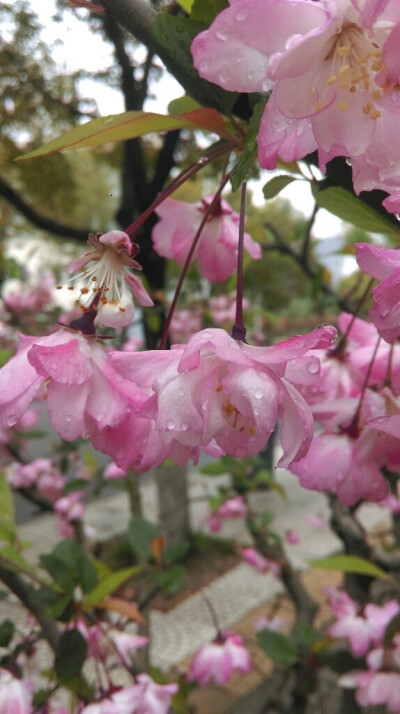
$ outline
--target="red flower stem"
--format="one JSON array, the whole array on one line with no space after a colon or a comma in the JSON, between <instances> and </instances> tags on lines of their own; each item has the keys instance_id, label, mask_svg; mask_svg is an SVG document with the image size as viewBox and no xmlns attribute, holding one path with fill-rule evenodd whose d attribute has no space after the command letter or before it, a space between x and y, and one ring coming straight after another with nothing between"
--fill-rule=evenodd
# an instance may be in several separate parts
<instances>
[{"instance_id":1,"label":"red flower stem","mask_svg":"<svg viewBox=\"0 0 400 714\"><path fill-rule=\"evenodd\" d=\"M183 283L185 278L194 253L201 236L202 231L220 198L223 189L230 177L230 174L223 177L211 203L209 204L193 240L191 247L185 261L175 292L166 320L162 337L158 349L164 349L166 344L169 330L172 319L181 291Z\"/></svg>"},{"instance_id":2,"label":"red flower stem","mask_svg":"<svg viewBox=\"0 0 400 714\"><path fill-rule=\"evenodd\" d=\"M369 293L372 285L375 279L371 278L368 283L355 309L351 319L347 328L345 332L341 338L338 345L334 350L334 354L338 356L341 354L345 347L347 340L352 328L355 321L363 304Z\"/></svg>"},{"instance_id":3,"label":"red flower stem","mask_svg":"<svg viewBox=\"0 0 400 714\"><path fill-rule=\"evenodd\" d=\"M372 369L376 356L381 339L381 337L378 337L367 371L365 377L358 405L350 426L350 430L353 428L357 429L358 425L358 421L360 414L365 395Z\"/></svg>"},{"instance_id":4,"label":"red flower stem","mask_svg":"<svg viewBox=\"0 0 400 714\"><path fill-rule=\"evenodd\" d=\"M228 145L220 146L187 167L162 191L158 195L151 205L124 230L130 237L133 240L141 229L145 222L159 205L172 193L193 176L200 170L217 158L232 150L232 145Z\"/></svg>"},{"instance_id":5,"label":"red flower stem","mask_svg":"<svg viewBox=\"0 0 400 714\"><path fill-rule=\"evenodd\" d=\"M237 271L237 285L235 322L231 334L232 338L246 343L246 329L243 322L243 259L244 237L245 210L246 200L246 189L247 185L245 181L242 183L239 227L238 248Z\"/></svg>"}]
</instances>

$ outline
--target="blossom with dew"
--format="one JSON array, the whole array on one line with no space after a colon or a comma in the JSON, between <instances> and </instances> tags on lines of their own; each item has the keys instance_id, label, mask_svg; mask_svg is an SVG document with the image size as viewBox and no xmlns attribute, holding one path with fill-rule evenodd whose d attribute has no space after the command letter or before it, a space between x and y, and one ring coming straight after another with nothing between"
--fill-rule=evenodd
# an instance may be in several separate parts
<instances>
[{"instance_id":1,"label":"blossom with dew","mask_svg":"<svg viewBox=\"0 0 400 714\"><path fill-rule=\"evenodd\" d=\"M204 277L212 281L224 281L236 272L237 262L239 231L239 216L224 199L219 199L210 214L201 234L193 259L198 259L199 268ZM185 263L194 238L204 216L213 199L213 195L196 203L185 203L168 198L161 203L156 212L160 219L153 229L152 238L156 252L163 257L172 259L181 265ZM261 247L245 232L244 237L244 248L254 260L261 258Z\"/></svg>"},{"instance_id":2,"label":"blossom with dew","mask_svg":"<svg viewBox=\"0 0 400 714\"><path fill-rule=\"evenodd\" d=\"M284 453L278 465L285 466L306 454L312 437L313 421L309 408L299 392L284 376L288 361L299 357L310 349L331 345L337 332L330 326L323 326L306 335L298 336L268 347L253 347L231 338L224 330L217 328L202 330L191 338L187 345L176 345L165 355L157 351L142 353L113 353L111 358L114 366L125 378L134 380L151 395L141 411L141 415L153 420L152 439L157 434L165 441L174 441L186 450L213 447L217 447L220 451L241 458L257 453L264 447L278 420L282 420L280 435ZM119 467L127 466L112 454ZM142 445L127 445L125 451Z\"/></svg>"},{"instance_id":3,"label":"blossom with dew","mask_svg":"<svg viewBox=\"0 0 400 714\"><path fill-rule=\"evenodd\" d=\"M78 270L82 271L70 281L69 290L74 291L76 282L80 285L78 298L76 302L85 313L97 295L98 301L95 307L97 311L96 324L111 327L123 327L131 324L135 312L135 308L132 298L132 291L141 305L152 306L153 302L137 276L128 269L142 270L140 265L133 257L140 251L138 246L132 243L128 235L121 230L114 230L103 234L99 233L89 235L88 243L92 249L69 263L68 272L73 273ZM90 262L94 262L91 267L87 267ZM63 287L57 286L58 290Z\"/></svg>"},{"instance_id":4,"label":"blossom with dew","mask_svg":"<svg viewBox=\"0 0 400 714\"><path fill-rule=\"evenodd\" d=\"M190 663L187 679L191 680L193 679L198 681L200 685L204 686L214 681L218 684L223 685L227 683L232 676L234 670L236 669L245 674L251 671L251 663L250 656L247 650L244 646L241 636L232 632L220 632L216 639L201 646Z\"/></svg>"},{"instance_id":5,"label":"blossom with dew","mask_svg":"<svg viewBox=\"0 0 400 714\"><path fill-rule=\"evenodd\" d=\"M48 336L40 337L20 336L19 352L0 370L0 426L13 426L27 410L33 399L44 399L55 431L66 441L73 441L79 437L87 438L93 429L120 425L147 400L147 395L132 382L125 379L113 367L110 361L110 354L94 337L86 337L77 330L62 328Z\"/></svg>"},{"instance_id":6,"label":"blossom with dew","mask_svg":"<svg viewBox=\"0 0 400 714\"><path fill-rule=\"evenodd\" d=\"M357 167L356 192L379 187L393 195L384 202L388 211L395 211L400 203L400 150L398 140L398 114L400 105L398 47L400 36L400 5L393 0L360 2L356 0L237 0L218 15L208 29L197 36L192 45L193 62L201 76L230 91L249 92L272 91L261 121L258 139L260 165L265 168L275 168L278 155L284 161L297 161L318 148L320 169L324 170L327 162L337 156L348 156Z\"/></svg>"}]
</instances>

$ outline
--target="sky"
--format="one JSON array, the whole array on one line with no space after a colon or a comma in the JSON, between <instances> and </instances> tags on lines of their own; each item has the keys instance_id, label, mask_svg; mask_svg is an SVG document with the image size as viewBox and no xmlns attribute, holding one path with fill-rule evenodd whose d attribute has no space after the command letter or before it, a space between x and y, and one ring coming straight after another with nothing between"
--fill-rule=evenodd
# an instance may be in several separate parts
<instances>
[{"instance_id":1,"label":"sky","mask_svg":"<svg viewBox=\"0 0 400 714\"><path fill-rule=\"evenodd\" d=\"M54 23L51 18L56 8L56 0L27 0L27 4L37 13L43 26L43 39L51 45L57 40L61 40L54 48L52 55L55 61L68 72L80 69L95 70L101 67L107 68L113 64L112 48L102 38L95 35L86 25L84 18L88 16L88 11L82 8L64 14L64 23ZM80 84L81 95L95 98L101 115L116 114L124 111L123 100L120 92L92 80L83 80ZM183 95L183 90L175 79L164 72L163 79L152 86L154 98L148 100L145 107L147 111L166 113L169 101ZM281 192L280 197L289 199L295 208L308 216L312 212L314 203L308 183L304 181L296 181ZM341 231L342 224L340 220L321 209L318 214L314 227L314 235L319 238L330 238L338 235ZM262 187L270 177L271 172L263 171L261 180L250 184L254 202L259 205L264 202ZM345 256L340 269L347 274L356 268L355 261L351 256ZM326 250L322 249L321 254L329 252L327 243ZM139 48L138 60L144 48ZM12 4L12 0L3 0L8 4Z\"/></svg>"}]
</instances>

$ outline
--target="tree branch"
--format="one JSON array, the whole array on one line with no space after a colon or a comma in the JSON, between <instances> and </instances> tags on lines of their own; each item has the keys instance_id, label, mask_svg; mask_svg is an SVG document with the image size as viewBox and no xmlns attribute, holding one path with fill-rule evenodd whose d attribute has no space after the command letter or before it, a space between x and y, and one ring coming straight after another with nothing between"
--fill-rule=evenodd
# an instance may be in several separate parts
<instances>
[{"instance_id":1,"label":"tree branch","mask_svg":"<svg viewBox=\"0 0 400 714\"><path fill-rule=\"evenodd\" d=\"M20 601L34 616L41 627L43 635L54 652L59 642L60 634L55 620L44 613L42 607L35 602L31 590L20 577L19 575L0 566L0 578L7 587L17 596Z\"/></svg>"},{"instance_id":2,"label":"tree branch","mask_svg":"<svg viewBox=\"0 0 400 714\"><path fill-rule=\"evenodd\" d=\"M29 205L5 180L0 177L0 197L2 197L12 205L38 228L46 231L54 235L60 236L79 241L85 241L87 240L90 229L79 229L58 222L48 218Z\"/></svg>"}]
</instances>

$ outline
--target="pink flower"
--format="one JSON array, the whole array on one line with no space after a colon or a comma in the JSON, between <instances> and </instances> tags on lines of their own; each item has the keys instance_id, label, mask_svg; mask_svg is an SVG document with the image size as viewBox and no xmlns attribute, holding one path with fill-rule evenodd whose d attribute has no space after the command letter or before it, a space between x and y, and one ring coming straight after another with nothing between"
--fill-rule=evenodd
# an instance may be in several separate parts
<instances>
[{"instance_id":1,"label":"pink flower","mask_svg":"<svg viewBox=\"0 0 400 714\"><path fill-rule=\"evenodd\" d=\"M80 437L86 438L88 432L122 424L148 397L134 384L124 379L110 364L110 356L94 338L87 338L78 331L63 328L46 337L30 337L20 336L20 346L18 352L0 371L0 425L12 426L20 419L33 399L45 396L52 424L56 432L67 441L72 441Z\"/></svg>"},{"instance_id":2,"label":"pink flower","mask_svg":"<svg viewBox=\"0 0 400 714\"><path fill-rule=\"evenodd\" d=\"M209 527L212 532L219 532L221 529L223 519L236 518L245 518L247 514L247 510L242 496L238 496L238 497L225 501L220 507L215 510L213 510L206 520Z\"/></svg>"},{"instance_id":3,"label":"pink flower","mask_svg":"<svg viewBox=\"0 0 400 714\"><path fill-rule=\"evenodd\" d=\"M245 674L251 671L251 663L249 654L243 645L242 639L239 635L229 632L220 633L213 642L204 644L196 653L190 665L187 677L189 679L196 679L200 685L204 686L208 684L213 680L218 684L223 685L227 683L236 669Z\"/></svg>"},{"instance_id":4,"label":"pink flower","mask_svg":"<svg viewBox=\"0 0 400 714\"><path fill-rule=\"evenodd\" d=\"M223 295L213 298L208 301L208 306L211 312L212 318L217 325L222 325L225 323L232 323L235 321L236 305L236 293L232 293L228 295ZM248 300L243 300L243 308L244 310L248 309L250 305ZM263 339L262 344L265 343Z\"/></svg>"},{"instance_id":5,"label":"pink flower","mask_svg":"<svg viewBox=\"0 0 400 714\"><path fill-rule=\"evenodd\" d=\"M167 714L169 710L172 696L178 691L178 685L174 683L163 685L156 684L149 675L143 673L136 676L136 680L134 685L120 690L112 695L112 699L117 706L118 714Z\"/></svg>"},{"instance_id":6,"label":"pink flower","mask_svg":"<svg viewBox=\"0 0 400 714\"><path fill-rule=\"evenodd\" d=\"M267 558L263 556L257 551L253 547L249 547L241 550L241 554L245 561L253 567L260 573L265 573L269 572L279 579L280 573L281 571L279 563L271 559Z\"/></svg>"},{"instance_id":7,"label":"pink flower","mask_svg":"<svg viewBox=\"0 0 400 714\"><path fill-rule=\"evenodd\" d=\"M304 519L308 524L309 525L313 527L321 530L327 528L327 522L325 518L321 516L314 514L308 514Z\"/></svg>"},{"instance_id":8,"label":"pink flower","mask_svg":"<svg viewBox=\"0 0 400 714\"><path fill-rule=\"evenodd\" d=\"M146 646L149 642L149 638L143 636L115 630L110 630L109 635L113 641L122 660L128 666L132 666L132 656L138 648Z\"/></svg>"},{"instance_id":9,"label":"pink flower","mask_svg":"<svg viewBox=\"0 0 400 714\"><path fill-rule=\"evenodd\" d=\"M370 603L360 609L353 600L344 592L335 591L331 594L330 603L333 612L338 619L328 629L328 634L334 637L348 637L350 649L354 657L360 657L365 654L372 644L377 645L382 641L387 625L400 610L400 604L394 599L381 606Z\"/></svg>"},{"instance_id":10,"label":"pink flower","mask_svg":"<svg viewBox=\"0 0 400 714\"><path fill-rule=\"evenodd\" d=\"M280 435L284 453L278 465L285 466L307 453L313 430L313 422L309 408L300 394L284 376L287 363L315 347L329 346L334 338L335 329L327 326L303 336L296 336L284 342L265 348L253 347L237 341L220 329L203 330L192 337L186 345L175 345L169 353L162 355L159 351L143 353L114 353L111 358L115 367L126 378L134 380L143 388L150 388L154 393L142 410L142 415L154 420L151 439L158 437L157 451L153 453L153 458L159 453L163 443L176 441L185 451L187 460L191 455L190 450L205 449L213 445L219 448L221 453L228 453L240 458L257 453L264 447L279 417L282 421ZM140 441L136 444L127 444L125 451L141 447ZM116 464L123 468L127 465L113 454Z\"/></svg>"},{"instance_id":11,"label":"pink flower","mask_svg":"<svg viewBox=\"0 0 400 714\"><path fill-rule=\"evenodd\" d=\"M94 702L86 706L81 710L80 714L121 714L121 711L112 699L106 698L95 702Z\"/></svg>"},{"instance_id":12,"label":"pink flower","mask_svg":"<svg viewBox=\"0 0 400 714\"><path fill-rule=\"evenodd\" d=\"M59 499L54 505L54 511L65 519L70 522L81 520L85 512L85 508L81 501L84 495L82 491L76 491Z\"/></svg>"},{"instance_id":13,"label":"pink flower","mask_svg":"<svg viewBox=\"0 0 400 714\"><path fill-rule=\"evenodd\" d=\"M369 652L367 656L368 671L352 671L342 676L339 680L339 684L346 688L357 688L355 699L360 706L365 707L386 704L389 712L400 713L400 648L399 635L395 635L392 644L387 647L381 646Z\"/></svg>"},{"instance_id":14,"label":"pink flower","mask_svg":"<svg viewBox=\"0 0 400 714\"><path fill-rule=\"evenodd\" d=\"M201 314L195 309L184 309L180 310L175 310L171 322L170 328L171 340L174 342L187 342L188 340L193 334L201 329Z\"/></svg>"},{"instance_id":15,"label":"pink flower","mask_svg":"<svg viewBox=\"0 0 400 714\"><path fill-rule=\"evenodd\" d=\"M283 630L288 623L287 619L276 616L262 616L257 618L254 622L254 630L257 632L267 629L272 631L279 632Z\"/></svg>"},{"instance_id":16,"label":"pink flower","mask_svg":"<svg viewBox=\"0 0 400 714\"><path fill-rule=\"evenodd\" d=\"M373 246L359 242L356 246L356 252L357 261L362 271L382 281L372 291L374 298L374 304L370 312L370 317L382 338L390 343L394 343L400 335L400 252L392 249Z\"/></svg>"},{"instance_id":17,"label":"pink flower","mask_svg":"<svg viewBox=\"0 0 400 714\"><path fill-rule=\"evenodd\" d=\"M224 281L235 272L237 265L239 215L234 211L224 199L220 199L214 209L203 229L194 257L198 259L200 271L209 281ZM152 236L155 250L160 255L174 260L181 265L185 262L197 230L207 209L213 198L212 196L195 204L184 203L168 198L155 210L161 219L154 228ZM257 259L261 258L261 247L251 239L249 235L245 233L244 244L245 248L252 258Z\"/></svg>"},{"instance_id":18,"label":"pink flower","mask_svg":"<svg viewBox=\"0 0 400 714\"><path fill-rule=\"evenodd\" d=\"M103 478L106 479L117 479L122 478L126 476L126 470L120 468L113 462L111 462L106 468L103 474Z\"/></svg>"},{"instance_id":19,"label":"pink flower","mask_svg":"<svg viewBox=\"0 0 400 714\"><path fill-rule=\"evenodd\" d=\"M285 537L287 541L287 542L293 545L297 545L300 541L300 537L298 532L294 529L290 529L285 533Z\"/></svg>"},{"instance_id":20,"label":"pink flower","mask_svg":"<svg viewBox=\"0 0 400 714\"><path fill-rule=\"evenodd\" d=\"M16 488L28 487L33 485L51 501L57 500L61 495L65 484L65 480L59 470L50 459L36 459L27 464L15 464L7 470L7 477L12 486Z\"/></svg>"},{"instance_id":21,"label":"pink flower","mask_svg":"<svg viewBox=\"0 0 400 714\"><path fill-rule=\"evenodd\" d=\"M23 680L15 678L7 669L0 668L0 714L31 714L31 695Z\"/></svg>"},{"instance_id":22,"label":"pink flower","mask_svg":"<svg viewBox=\"0 0 400 714\"><path fill-rule=\"evenodd\" d=\"M11 311L17 313L37 313L41 312L52 303L54 303L54 293L55 283L53 275L50 272L46 271L41 274L40 279L29 279L24 281L16 280L11 280L6 284L3 297L5 307Z\"/></svg>"},{"instance_id":23,"label":"pink flower","mask_svg":"<svg viewBox=\"0 0 400 714\"><path fill-rule=\"evenodd\" d=\"M136 244L132 244L128 235L122 231L116 230L103 234L89 235L88 243L94 249L71 261L68 267L69 273L84 269L74 280L82 283L77 303L85 312L93 298L100 293L96 323L102 325L112 327L121 327L129 325L132 321L135 310L131 294L131 290L139 303L145 306L152 306L153 302L143 286L139 278L125 268L141 270L141 266L133 259L139 249ZM95 264L88 269L86 267L92 260ZM75 286L69 286L72 291Z\"/></svg>"},{"instance_id":24,"label":"pink flower","mask_svg":"<svg viewBox=\"0 0 400 714\"><path fill-rule=\"evenodd\" d=\"M378 186L394 193L394 202L385 204L388 210L395 210L400 198L400 178L397 135L399 99L397 84L399 75L398 46L400 35L400 8L395 2L359 2L355 0L332 0L328 2L281 0L237 0L216 17L210 28L196 37L192 45L194 63L201 76L230 91L252 92L273 90L261 123L258 140L260 165L266 168L275 168L277 156L286 161L298 160L318 147L321 170L334 156L347 156L357 161L360 157L367 166L376 171L375 184L358 182L357 190L369 190Z\"/></svg>"}]
</instances>

